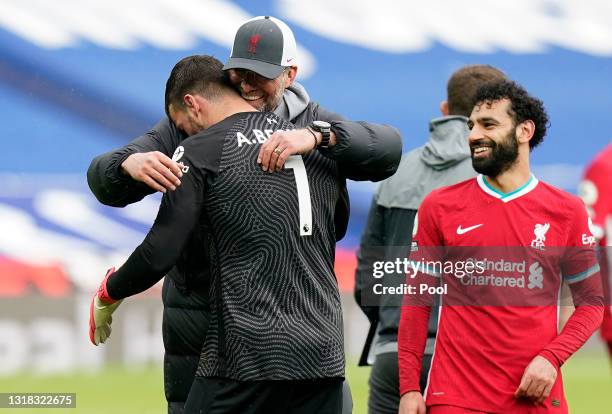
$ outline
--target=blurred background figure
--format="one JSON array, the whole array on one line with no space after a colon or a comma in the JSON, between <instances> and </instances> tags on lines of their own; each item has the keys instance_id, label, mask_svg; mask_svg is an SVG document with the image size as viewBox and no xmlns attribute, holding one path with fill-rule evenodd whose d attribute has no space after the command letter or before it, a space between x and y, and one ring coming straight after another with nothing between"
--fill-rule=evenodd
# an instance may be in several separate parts
<instances>
[{"instance_id":1,"label":"blurred background figure","mask_svg":"<svg viewBox=\"0 0 612 414\"><path fill-rule=\"evenodd\" d=\"M230 0L76 1L2 0L0 10L0 134L4 145L0 162L0 388L20 390L52 387L75 390L81 399L75 412L94 412L93 407L102 406L95 390L100 381L108 381L115 394L103 407L116 412L162 412L165 406L160 368L162 360L160 285L118 309L112 343L101 351L88 344L86 311L101 274L112 265L120 264L143 239L156 214L160 197L153 195L121 210L99 205L86 186L85 173L92 158L150 129L163 115L164 82L173 65L184 56L206 52L224 61L229 56L235 32L246 19L269 14L284 20L296 34L301 82L316 101L351 118L396 126L404 136L405 152L425 144L431 112L445 97L444 83L456 69L476 61L498 67L546 102L551 118L550 134L555 144L545 143L533 157L535 176L560 188L575 191L588 162L611 140L603 131L612 131L612 95L606 91L612 80L612 8L605 0L557 0L477 2L469 0L441 1L292 0ZM352 212L347 234L336 250L336 271L343 298L346 352L357 360L369 324L353 300L355 256L376 185L348 181ZM580 361L576 375L565 375L569 387L580 387L588 396L569 403L591 405L597 413L603 398L610 398L609 376L600 380L601 357L592 346ZM349 364L348 376L353 389L356 413L364 412L369 370ZM133 369L141 366L154 367L143 373ZM115 370L102 369L114 362Z\"/></svg>"},{"instance_id":2,"label":"blurred background figure","mask_svg":"<svg viewBox=\"0 0 612 414\"><path fill-rule=\"evenodd\" d=\"M592 221L591 231L597 239L597 243L601 246L599 258L605 298L607 307L604 311L604 319L601 329L601 336L607 347L612 364L612 317L611 313L612 307L611 295L612 277L610 261L612 257L610 247L612 243L612 144L608 144L594 159L587 168L579 187L579 193L586 206Z\"/></svg>"}]
</instances>

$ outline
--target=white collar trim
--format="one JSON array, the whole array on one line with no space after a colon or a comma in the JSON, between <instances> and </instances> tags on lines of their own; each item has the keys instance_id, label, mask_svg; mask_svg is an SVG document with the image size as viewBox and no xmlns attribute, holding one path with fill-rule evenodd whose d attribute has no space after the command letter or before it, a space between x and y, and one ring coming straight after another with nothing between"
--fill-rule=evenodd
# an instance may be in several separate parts
<instances>
[{"instance_id":1,"label":"white collar trim","mask_svg":"<svg viewBox=\"0 0 612 414\"><path fill-rule=\"evenodd\" d=\"M495 189L488 183L483 175L479 174L476 179L479 186L484 192L490 195L495 198L499 199L504 202L508 202L512 200L516 199L528 193L534 189L540 181L532 174L529 180L522 186L516 190L508 193L504 193Z\"/></svg>"}]
</instances>

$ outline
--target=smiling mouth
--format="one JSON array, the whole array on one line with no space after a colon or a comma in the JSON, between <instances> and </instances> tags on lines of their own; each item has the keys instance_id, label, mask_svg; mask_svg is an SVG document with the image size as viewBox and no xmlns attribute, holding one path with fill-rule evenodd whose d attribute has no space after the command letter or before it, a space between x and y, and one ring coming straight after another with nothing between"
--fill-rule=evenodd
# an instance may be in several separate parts
<instances>
[{"instance_id":1,"label":"smiling mouth","mask_svg":"<svg viewBox=\"0 0 612 414\"><path fill-rule=\"evenodd\" d=\"M242 98L248 101L255 101L263 98L263 94L241 94Z\"/></svg>"},{"instance_id":2,"label":"smiling mouth","mask_svg":"<svg viewBox=\"0 0 612 414\"><path fill-rule=\"evenodd\" d=\"M492 147L487 145L480 145L476 146L472 146L472 152L475 157L481 157L486 155L492 151Z\"/></svg>"}]
</instances>

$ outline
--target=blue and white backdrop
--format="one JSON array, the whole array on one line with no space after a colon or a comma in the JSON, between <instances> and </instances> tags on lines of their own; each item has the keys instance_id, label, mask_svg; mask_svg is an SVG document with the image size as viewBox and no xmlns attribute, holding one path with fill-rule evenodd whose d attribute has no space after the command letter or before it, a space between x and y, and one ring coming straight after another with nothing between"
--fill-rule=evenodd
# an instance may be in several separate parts
<instances>
[{"instance_id":1,"label":"blue and white backdrop","mask_svg":"<svg viewBox=\"0 0 612 414\"><path fill-rule=\"evenodd\" d=\"M497 66L544 100L551 116L551 129L543 145L533 154L534 170L541 179L574 192L585 164L612 139L612 3L606 0L402 0L268 0L262 1L172 0L1 0L0 5L0 205L0 296L19 296L33 287L52 295L93 289L109 265L120 263L141 240L157 212L158 196L122 210L100 206L87 189L85 173L92 157L127 142L153 125L163 114L164 83L175 61L186 55L204 53L226 60L237 26L252 16L271 15L284 19L295 32L300 52L299 78L314 99L327 108L353 119L391 124L401 130L405 151L425 143L429 119L438 116L438 103L445 98L445 82L453 71L464 64L485 63ZM364 224L374 184L351 183L352 213L349 233L338 249L343 289L350 289L352 256Z\"/></svg>"}]
</instances>

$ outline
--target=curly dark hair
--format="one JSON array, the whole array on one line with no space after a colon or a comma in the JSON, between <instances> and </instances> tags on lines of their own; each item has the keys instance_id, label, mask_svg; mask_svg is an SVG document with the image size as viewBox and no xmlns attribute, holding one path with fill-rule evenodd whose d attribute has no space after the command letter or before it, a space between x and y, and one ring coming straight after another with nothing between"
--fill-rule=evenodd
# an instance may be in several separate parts
<instances>
[{"instance_id":1,"label":"curly dark hair","mask_svg":"<svg viewBox=\"0 0 612 414\"><path fill-rule=\"evenodd\" d=\"M508 99L510 103L508 110L508 114L513 120L514 126L530 119L535 125L535 129L534 134L529 143L531 150L542 142L546 133L549 123L549 119L542 101L529 95L527 91L520 85L512 81L504 80L485 84L479 88L474 97L474 106L479 106L485 103L490 103L504 99Z\"/></svg>"}]
</instances>

